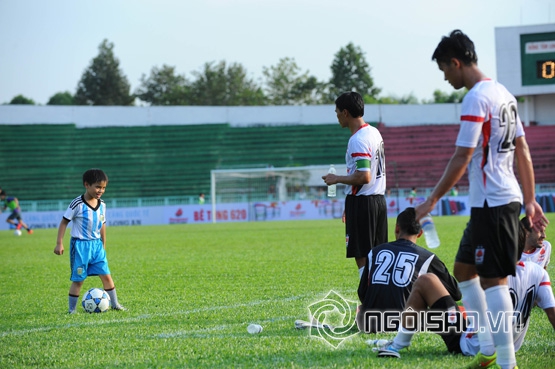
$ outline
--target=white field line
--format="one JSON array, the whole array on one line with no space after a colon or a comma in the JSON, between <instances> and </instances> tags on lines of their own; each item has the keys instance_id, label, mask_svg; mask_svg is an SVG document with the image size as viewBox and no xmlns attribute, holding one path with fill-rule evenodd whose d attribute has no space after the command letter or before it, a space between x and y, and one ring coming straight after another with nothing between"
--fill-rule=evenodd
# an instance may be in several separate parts
<instances>
[{"instance_id":1,"label":"white field line","mask_svg":"<svg viewBox=\"0 0 555 369\"><path fill-rule=\"evenodd\" d=\"M182 315L187 315L210 311L218 311L248 307L266 304L273 304L277 302L285 302L299 300L311 297L314 298L314 294L304 294L306 295L294 296L285 298L268 300L261 300L238 304L206 307L182 311L177 311L169 313L150 314L146 314L134 317L124 318L117 318L108 320L73 323L53 325L19 330L11 330L0 332L0 337L13 336L19 336L34 333L62 329L66 329L85 326L97 325L106 325L116 323L127 323L140 321L158 317ZM216 330L225 329L225 325L223 329L218 327L199 330L197 331L204 332L208 330ZM65 317L71 319L74 315L66 314ZM124 312L115 312L119 315L127 314ZM290 317L277 318L280 319L287 319Z\"/></svg>"},{"instance_id":2,"label":"white field line","mask_svg":"<svg viewBox=\"0 0 555 369\"><path fill-rule=\"evenodd\" d=\"M185 331L179 331L167 333L161 333L151 336L154 338L168 339L169 338L203 338L214 337L214 332L223 332L218 336L225 337L229 337L233 335L224 333L224 332L239 326L245 326L245 334L247 333L246 328L247 323L241 322L242 323L228 324L224 324L213 327L193 330ZM265 325L273 322L289 320L293 322L297 318L292 316L283 316L270 319L260 320L256 322L262 325L264 329L266 329ZM292 324L290 328L294 328L294 324Z\"/></svg>"}]
</instances>

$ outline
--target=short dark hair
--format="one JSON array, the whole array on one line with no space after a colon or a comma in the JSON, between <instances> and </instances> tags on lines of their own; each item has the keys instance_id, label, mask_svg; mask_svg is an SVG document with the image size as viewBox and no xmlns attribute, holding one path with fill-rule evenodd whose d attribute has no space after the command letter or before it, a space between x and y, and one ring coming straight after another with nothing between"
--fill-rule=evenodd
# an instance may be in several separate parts
<instances>
[{"instance_id":1,"label":"short dark hair","mask_svg":"<svg viewBox=\"0 0 555 369\"><path fill-rule=\"evenodd\" d=\"M83 183L87 183L91 185L98 182L108 182L108 177L104 171L100 169L93 168L86 171L83 175Z\"/></svg>"},{"instance_id":2,"label":"short dark hair","mask_svg":"<svg viewBox=\"0 0 555 369\"><path fill-rule=\"evenodd\" d=\"M420 223L416 219L416 215L415 208L411 207L408 207L399 214L396 222L399 227L401 232L410 235L417 235L421 232L421 227Z\"/></svg>"},{"instance_id":3,"label":"short dark hair","mask_svg":"<svg viewBox=\"0 0 555 369\"><path fill-rule=\"evenodd\" d=\"M364 101L362 97L359 93L355 92L345 92L338 97L335 101L335 105L340 111L347 110L353 118L362 117L364 114Z\"/></svg>"},{"instance_id":4,"label":"short dark hair","mask_svg":"<svg viewBox=\"0 0 555 369\"><path fill-rule=\"evenodd\" d=\"M452 58L459 59L463 64L468 65L473 63L477 64L478 59L475 50L474 44L470 38L460 30L457 29L452 31L449 36L444 36L436 48L431 58L438 63L443 63L448 64Z\"/></svg>"},{"instance_id":5,"label":"short dark hair","mask_svg":"<svg viewBox=\"0 0 555 369\"><path fill-rule=\"evenodd\" d=\"M524 250L526 242L527 234L532 231L531 223L530 222L528 218L529 217L523 217L519 223L518 243L517 254L517 258L520 259L521 255Z\"/></svg>"},{"instance_id":6,"label":"short dark hair","mask_svg":"<svg viewBox=\"0 0 555 369\"><path fill-rule=\"evenodd\" d=\"M522 225L526 231L531 232L532 230L532 226L528 217L523 217L520 221Z\"/></svg>"}]
</instances>

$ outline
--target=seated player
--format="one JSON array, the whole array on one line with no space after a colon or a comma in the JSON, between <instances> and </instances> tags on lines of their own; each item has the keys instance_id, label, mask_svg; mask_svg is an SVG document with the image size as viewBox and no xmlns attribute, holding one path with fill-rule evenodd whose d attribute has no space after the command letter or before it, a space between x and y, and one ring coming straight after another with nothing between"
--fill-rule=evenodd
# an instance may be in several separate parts
<instances>
[{"instance_id":1,"label":"seated player","mask_svg":"<svg viewBox=\"0 0 555 369\"><path fill-rule=\"evenodd\" d=\"M380 331L397 331L397 326L388 327L376 324L375 317L384 316L384 312L399 312L403 311L414 284L420 274L431 273L436 275L446 291L456 301L460 299L461 295L455 279L449 272L444 263L433 253L419 246L415 242L422 233L421 227L416 218L415 209L410 207L398 214L395 229L396 241L379 245L375 247L369 252L366 265L361 278L358 292L359 298L362 304L357 315L357 323L360 330L367 333L372 333Z\"/></svg>"},{"instance_id":2,"label":"seated player","mask_svg":"<svg viewBox=\"0 0 555 369\"><path fill-rule=\"evenodd\" d=\"M518 261L515 276L509 276L508 283L514 305L515 317L513 328L514 335L513 339L515 351L520 348L524 340L529 324L530 312L535 303L545 311L551 324L555 330L555 300L547 272L538 265L534 263ZM421 275L415 283L406 307L418 311L443 308L445 312L454 308L456 303L434 274ZM500 368L496 363L496 353L487 357L480 353L480 346L477 335L472 327L467 327L464 332L454 331L441 335L448 349L451 353L461 353L465 355L475 355L474 360L465 368ZM411 340L416 331L407 329L408 323L404 321L395 338L377 349L379 357L400 357L399 350L410 346ZM527 231L521 222L519 242L519 252L523 251Z\"/></svg>"},{"instance_id":3,"label":"seated player","mask_svg":"<svg viewBox=\"0 0 555 369\"><path fill-rule=\"evenodd\" d=\"M546 269L550 261L551 245L545 238L545 232L543 231L539 232L533 229L527 234L524 250L521 256L520 260L523 261L533 262ZM531 229L529 218L525 217L520 220L524 225L526 229Z\"/></svg>"}]
</instances>

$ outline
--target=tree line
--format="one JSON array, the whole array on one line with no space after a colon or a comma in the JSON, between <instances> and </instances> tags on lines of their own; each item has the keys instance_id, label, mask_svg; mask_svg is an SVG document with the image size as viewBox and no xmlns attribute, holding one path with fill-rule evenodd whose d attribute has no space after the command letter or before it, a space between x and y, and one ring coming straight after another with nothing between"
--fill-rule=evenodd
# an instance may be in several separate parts
<instances>
[{"instance_id":1,"label":"tree line","mask_svg":"<svg viewBox=\"0 0 555 369\"><path fill-rule=\"evenodd\" d=\"M438 103L456 103L461 101L466 91L456 91L450 94L437 90L433 91L433 100L421 102L412 94L400 97L389 96L380 97L381 89L375 86L371 73L371 69L361 48L350 43L340 49L335 55L330 67L332 75L329 81L321 81L307 71L303 71L292 58L285 57L279 60L277 64L269 67L263 67L262 81L258 82L249 77L245 68L239 63L207 62L197 71L192 72L192 79L177 72L174 66L164 65L152 68L149 75L142 74L139 86L132 92L131 87L114 53L114 44L105 39L98 47L99 51L82 74L74 94L68 91L55 93L46 105L130 106L139 100L149 105L160 106L192 105L215 106L305 105L333 104L337 95L345 91L357 91L363 96L366 103L399 104ZM33 100L22 95L17 95L8 104L36 104Z\"/></svg>"}]
</instances>

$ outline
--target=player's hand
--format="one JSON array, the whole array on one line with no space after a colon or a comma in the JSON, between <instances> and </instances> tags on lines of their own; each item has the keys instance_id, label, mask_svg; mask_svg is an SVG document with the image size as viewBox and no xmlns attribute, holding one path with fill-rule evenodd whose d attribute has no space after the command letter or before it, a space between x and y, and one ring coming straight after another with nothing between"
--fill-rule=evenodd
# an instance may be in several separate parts
<instances>
[{"instance_id":1,"label":"player's hand","mask_svg":"<svg viewBox=\"0 0 555 369\"><path fill-rule=\"evenodd\" d=\"M58 255L63 255L64 249L63 245L56 245L55 250L54 248L54 253Z\"/></svg>"},{"instance_id":2,"label":"player's hand","mask_svg":"<svg viewBox=\"0 0 555 369\"><path fill-rule=\"evenodd\" d=\"M415 207L416 219L418 221L423 217L428 214L432 212L433 209L435 204L433 204L429 197L424 202Z\"/></svg>"},{"instance_id":3,"label":"player's hand","mask_svg":"<svg viewBox=\"0 0 555 369\"><path fill-rule=\"evenodd\" d=\"M337 176L334 174L327 174L323 176L322 177L322 178L326 184L326 185L330 186L329 185L337 184Z\"/></svg>"},{"instance_id":4,"label":"player's hand","mask_svg":"<svg viewBox=\"0 0 555 369\"><path fill-rule=\"evenodd\" d=\"M538 232L543 232L549 223L549 220L545 216L541 207L536 201L531 202L525 205L525 212L533 228Z\"/></svg>"}]
</instances>

